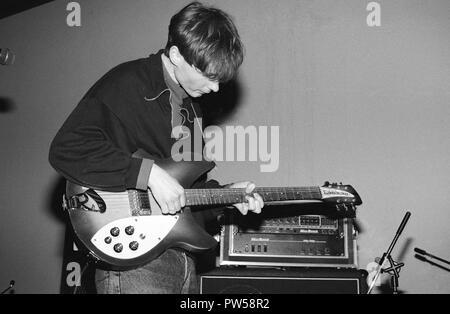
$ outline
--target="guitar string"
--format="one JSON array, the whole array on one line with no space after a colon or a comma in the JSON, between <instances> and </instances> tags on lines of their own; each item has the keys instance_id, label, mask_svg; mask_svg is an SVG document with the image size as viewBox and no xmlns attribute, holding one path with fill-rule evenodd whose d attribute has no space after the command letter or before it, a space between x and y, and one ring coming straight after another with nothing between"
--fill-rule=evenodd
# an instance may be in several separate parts
<instances>
[{"instance_id":1,"label":"guitar string","mask_svg":"<svg viewBox=\"0 0 450 314\"><path fill-rule=\"evenodd\" d=\"M320 188L299 188L295 187L277 188L265 187L263 188L256 188L255 191L260 192L280 193L284 193L284 191L288 191L298 193L311 193L320 192ZM233 189L225 188L224 189L220 188L214 189L184 189L185 193L201 193L199 194L206 193L242 193L246 190L243 188L237 188ZM129 191L122 192L118 192L96 191L99 195L101 194L121 197L129 195ZM137 191L137 193L148 193L145 191ZM130 191L135 191L134 189Z\"/></svg>"},{"instance_id":2,"label":"guitar string","mask_svg":"<svg viewBox=\"0 0 450 314\"><path fill-rule=\"evenodd\" d=\"M197 190L186 189L185 192L188 195L194 196L196 195L200 196L204 195L213 196L220 196L224 195L228 196L233 195L238 195L238 196L246 194L244 189L229 190L215 189L203 189ZM279 190L261 189L257 189L253 192L265 194L298 194L314 194L321 195L320 191L314 190L305 190L289 189ZM103 196L120 198L128 198L130 193L126 192L116 193L110 192L98 192L99 196ZM140 192L140 190L137 195L140 196L146 196L149 192L144 191Z\"/></svg>"},{"instance_id":3,"label":"guitar string","mask_svg":"<svg viewBox=\"0 0 450 314\"><path fill-rule=\"evenodd\" d=\"M234 195L237 196L244 196L247 194L243 191L212 191L208 190L200 191L195 191L185 190L186 196L195 197L195 196L202 197L229 197ZM262 194L267 196L271 196L275 195L280 196L287 196L298 197L299 195L307 193L308 196L321 197L321 193L315 191L301 192L295 190L282 192L277 191L263 190L258 190L254 193ZM118 195L114 193L109 194L101 193L97 193L102 197L122 199L129 199L129 194L124 194ZM148 192L139 192L142 193L137 196L139 197L146 197L149 195ZM305 194L303 197L307 197Z\"/></svg>"}]
</instances>

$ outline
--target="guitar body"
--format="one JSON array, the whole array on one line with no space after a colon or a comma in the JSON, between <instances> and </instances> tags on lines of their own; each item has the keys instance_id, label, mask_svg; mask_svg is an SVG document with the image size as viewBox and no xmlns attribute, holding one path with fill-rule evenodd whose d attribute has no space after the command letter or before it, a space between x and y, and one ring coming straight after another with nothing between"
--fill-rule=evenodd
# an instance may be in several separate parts
<instances>
[{"instance_id":1,"label":"guitar body","mask_svg":"<svg viewBox=\"0 0 450 314\"><path fill-rule=\"evenodd\" d=\"M95 258L107 264L111 269L129 269L141 266L156 258L166 250L175 247L182 248L194 253L212 249L217 245L217 241L198 225L188 208L176 215L163 215L159 206L150 191L143 193L136 190L129 190L117 193L94 190L67 182L66 193L67 198L81 195L86 198L83 206L84 210L77 208L68 208L69 217L75 233L79 239ZM175 162L169 159L156 162L158 165L179 181L184 188L189 188L201 176L209 171L214 167L214 163L205 161ZM141 198L144 193L149 197Z\"/></svg>"}]
</instances>

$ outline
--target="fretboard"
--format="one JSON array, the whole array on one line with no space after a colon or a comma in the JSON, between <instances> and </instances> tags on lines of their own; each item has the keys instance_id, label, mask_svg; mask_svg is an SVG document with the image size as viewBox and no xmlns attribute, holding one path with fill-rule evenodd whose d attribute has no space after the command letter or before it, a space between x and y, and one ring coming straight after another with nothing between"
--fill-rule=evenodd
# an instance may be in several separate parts
<instances>
[{"instance_id":1,"label":"fretboard","mask_svg":"<svg viewBox=\"0 0 450 314\"><path fill-rule=\"evenodd\" d=\"M189 189L185 190L186 200L186 206L218 205L229 205L244 202L246 202L246 198L245 189L231 188L219 188L215 189ZM322 200L322 195L319 187L258 187L253 192L258 194L263 198L264 202L294 201L297 200Z\"/></svg>"}]
</instances>

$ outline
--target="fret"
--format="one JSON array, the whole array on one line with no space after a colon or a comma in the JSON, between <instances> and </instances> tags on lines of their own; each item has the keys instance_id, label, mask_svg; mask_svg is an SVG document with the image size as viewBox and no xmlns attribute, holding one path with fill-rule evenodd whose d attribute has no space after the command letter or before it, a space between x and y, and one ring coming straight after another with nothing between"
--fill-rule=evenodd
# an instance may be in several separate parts
<instances>
[{"instance_id":1,"label":"fret","mask_svg":"<svg viewBox=\"0 0 450 314\"><path fill-rule=\"evenodd\" d=\"M202 199L200 194L193 193L192 195L193 195L192 201L191 205L201 205L202 203Z\"/></svg>"},{"instance_id":2,"label":"fret","mask_svg":"<svg viewBox=\"0 0 450 314\"><path fill-rule=\"evenodd\" d=\"M272 199L272 200L276 201L280 201L279 193L276 191L272 191L270 195Z\"/></svg>"},{"instance_id":3,"label":"fret","mask_svg":"<svg viewBox=\"0 0 450 314\"><path fill-rule=\"evenodd\" d=\"M290 201L291 200L295 199L295 191L291 188L286 188L287 197Z\"/></svg>"},{"instance_id":4,"label":"fret","mask_svg":"<svg viewBox=\"0 0 450 314\"><path fill-rule=\"evenodd\" d=\"M210 190L206 190L207 199L209 204L214 204L212 194Z\"/></svg>"},{"instance_id":5,"label":"fret","mask_svg":"<svg viewBox=\"0 0 450 314\"><path fill-rule=\"evenodd\" d=\"M222 204L224 201L224 197L223 193L219 192L221 194L215 194L213 195L214 203L215 204Z\"/></svg>"},{"instance_id":6,"label":"fret","mask_svg":"<svg viewBox=\"0 0 450 314\"><path fill-rule=\"evenodd\" d=\"M209 204L213 204L212 201L211 194L209 190L207 189L205 189L204 192L206 197L205 200L205 205Z\"/></svg>"},{"instance_id":7,"label":"fret","mask_svg":"<svg viewBox=\"0 0 450 314\"><path fill-rule=\"evenodd\" d=\"M286 189L282 189L279 193L280 193L280 199L283 200L289 200L288 196L287 195Z\"/></svg>"},{"instance_id":8,"label":"fret","mask_svg":"<svg viewBox=\"0 0 450 314\"><path fill-rule=\"evenodd\" d=\"M288 187L286 188L257 188L255 192L258 192L262 196L265 201L277 201L298 200L321 200L321 195L320 191L318 187L308 188L304 188Z\"/></svg>"},{"instance_id":9,"label":"fret","mask_svg":"<svg viewBox=\"0 0 450 314\"><path fill-rule=\"evenodd\" d=\"M202 199L200 195L201 194L194 194L193 202L192 205L198 204L201 205L202 203Z\"/></svg>"},{"instance_id":10,"label":"fret","mask_svg":"<svg viewBox=\"0 0 450 314\"><path fill-rule=\"evenodd\" d=\"M297 199L304 200L305 198L305 191L300 191L299 189L295 189L295 194Z\"/></svg>"}]
</instances>

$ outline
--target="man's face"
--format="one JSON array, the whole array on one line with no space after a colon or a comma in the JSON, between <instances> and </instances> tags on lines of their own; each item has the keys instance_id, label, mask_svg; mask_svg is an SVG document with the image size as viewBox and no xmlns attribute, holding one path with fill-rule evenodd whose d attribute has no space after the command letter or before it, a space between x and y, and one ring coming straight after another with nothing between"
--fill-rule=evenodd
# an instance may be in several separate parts
<instances>
[{"instance_id":1,"label":"man's face","mask_svg":"<svg viewBox=\"0 0 450 314\"><path fill-rule=\"evenodd\" d=\"M177 65L174 69L174 73L176 78L178 82L186 92L188 94L192 97L199 97L212 91L216 93L219 89L219 82L210 79L203 75L200 70L189 64L185 60L180 54L181 59L178 63L177 61Z\"/></svg>"}]
</instances>

